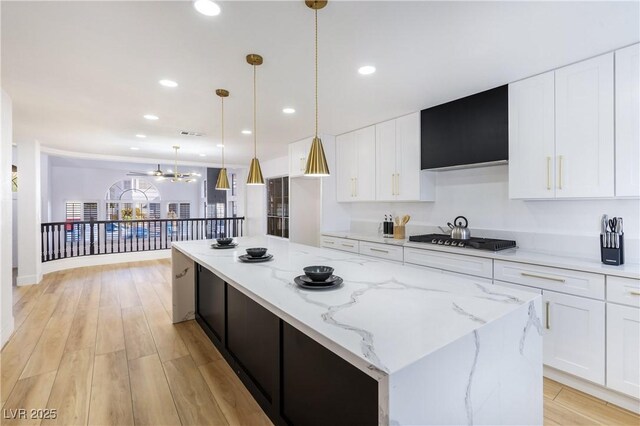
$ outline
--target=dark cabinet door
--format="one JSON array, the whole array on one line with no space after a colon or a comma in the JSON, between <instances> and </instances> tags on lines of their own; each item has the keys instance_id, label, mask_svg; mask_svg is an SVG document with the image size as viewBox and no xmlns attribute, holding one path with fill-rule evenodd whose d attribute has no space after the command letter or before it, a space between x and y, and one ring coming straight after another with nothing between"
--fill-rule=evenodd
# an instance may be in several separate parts
<instances>
[{"instance_id":1,"label":"dark cabinet door","mask_svg":"<svg viewBox=\"0 0 640 426\"><path fill-rule=\"evenodd\" d=\"M289 423L295 425L378 425L378 384L375 380L290 325L283 321L282 332L282 380L281 384L282 400L282 417Z\"/></svg>"},{"instance_id":2,"label":"dark cabinet door","mask_svg":"<svg viewBox=\"0 0 640 426\"><path fill-rule=\"evenodd\" d=\"M197 314L200 318L220 342L224 342L225 336L225 282L220 278L204 267L198 265L197 270L197 307L196 305Z\"/></svg>"},{"instance_id":3,"label":"dark cabinet door","mask_svg":"<svg viewBox=\"0 0 640 426\"><path fill-rule=\"evenodd\" d=\"M228 284L227 289L227 348L252 382L266 399L272 404L277 397L279 361L280 323L279 318Z\"/></svg>"}]
</instances>

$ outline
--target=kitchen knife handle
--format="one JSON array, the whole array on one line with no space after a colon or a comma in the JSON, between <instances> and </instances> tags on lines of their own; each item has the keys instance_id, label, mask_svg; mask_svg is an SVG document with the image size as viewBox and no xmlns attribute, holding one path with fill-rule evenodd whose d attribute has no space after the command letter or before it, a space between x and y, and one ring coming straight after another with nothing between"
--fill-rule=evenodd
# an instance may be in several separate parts
<instances>
[{"instance_id":1,"label":"kitchen knife handle","mask_svg":"<svg viewBox=\"0 0 640 426\"><path fill-rule=\"evenodd\" d=\"M547 156L547 190L551 190L551 157L549 156Z\"/></svg>"},{"instance_id":2,"label":"kitchen knife handle","mask_svg":"<svg viewBox=\"0 0 640 426\"><path fill-rule=\"evenodd\" d=\"M559 157L559 168L558 185L558 189L562 190L563 184L563 179L562 181L563 173L563 157L561 154Z\"/></svg>"}]
</instances>

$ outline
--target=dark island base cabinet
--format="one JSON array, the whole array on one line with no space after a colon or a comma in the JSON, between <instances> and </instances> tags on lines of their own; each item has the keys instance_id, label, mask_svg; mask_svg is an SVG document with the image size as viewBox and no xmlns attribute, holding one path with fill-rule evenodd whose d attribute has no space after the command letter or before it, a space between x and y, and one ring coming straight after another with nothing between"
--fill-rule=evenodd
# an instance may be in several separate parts
<instances>
[{"instance_id":1,"label":"dark island base cabinet","mask_svg":"<svg viewBox=\"0 0 640 426\"><path fill-rule=\"evenodd\" d=\"M227 286L227 349L239 363L268 401L273 404L278 393L279 342L280 328L279 318L231 286Z\"/></svg>"},{"instance_id":2,"label":"dark island base cabinet","mask_svg":"<svg viewBox=\"0 0 640 426\"><path fill-rule=\"evenodd\" d=\"M301 425L375 425L378 421L378 383L373 379L315 341L283 321L282 334L282 354L281 375L282 401L281 414L290 424Z\"/></svg>"},{"instance_id":3,"label":"dark island base cabinet","mask_svg":"<svg viewBox=\"0 0 640 426\"><path fill-rule=\"evenodd\" d=\"M200 320L205 323L209 331L213 333L219 342L225 342L225 309L226 304L225 299L225 282L220 278L207 269L197 265L196 270L196 310L200 317Z\"/></svg>"},{"instance_id":4,"label":"dark island base cabinet","mask_svg":"<svg viewBox=\"0 0 640 426\"><path fill-rule=\"evenodd\" d=\"M376 425L378 421L378 385L376 381L364 373L258 304L202 266L196 265L196 320L272 421L278 425Z\"/></svg>"}]
</instances>

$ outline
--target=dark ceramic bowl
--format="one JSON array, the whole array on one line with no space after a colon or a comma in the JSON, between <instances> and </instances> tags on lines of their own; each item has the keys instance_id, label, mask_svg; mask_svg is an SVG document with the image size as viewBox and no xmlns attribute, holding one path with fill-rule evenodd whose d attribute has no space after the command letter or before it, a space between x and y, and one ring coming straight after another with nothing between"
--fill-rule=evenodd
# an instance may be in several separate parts
<instances>
[{"instance_id":1,"label":"dark ceramic bowl","mask_svg":"<svg viewBox=\"0 0 640 426\"><path fill-rule=\"evenodd\" d=\"M246 251L249 256L254 257L261 257L265 255L267 251L267 248L247 248Z\"/></svg>"},{"instance_id":2,"label":"dark ceramic bowl","mask_svg":"<svg viewBox=\"0 0 640 426\"><path fill-rule=\"evenodd\" d=\"M216 241L219 245L224 246L231 244L233 240L233 238L220 238L216 239Z\"/></svg>"},{"instance_id":3,"label":"dark ceramic bowl","mask_svg":"<svg viewBox=\"0 0 640 426\"><path fill-rule=\"evenodd\" d=\"M328 279L334 272L334 268L326 266L309 266L302 269L310 279L314 281L324 281Z\"/></svg>"}]
</instances>

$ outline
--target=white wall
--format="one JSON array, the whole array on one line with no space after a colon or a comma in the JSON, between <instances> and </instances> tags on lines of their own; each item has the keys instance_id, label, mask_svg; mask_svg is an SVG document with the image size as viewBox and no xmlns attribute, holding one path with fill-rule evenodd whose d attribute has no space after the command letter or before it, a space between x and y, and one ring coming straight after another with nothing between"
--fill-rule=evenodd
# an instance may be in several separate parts
<instances>
[{"instance_id":1,"label":"white wall","mask_svg":"<svg viewBox=\"0 0 640 426\"><path fill-rule=\"evenodd\" d=\"M20 174L18 204L18 268L17 285L23 285L39 284L42 279L41 258L41 167L41 160L40 143L35 140L20 140L18 144L18 170Z\"/></svg>"},{"instance_id":2,"label":"white wall","mask_svg":"<svg viewBox=\"0 0 640 426\"><path fill-rule=\"evenodd\" d=\"M638 258L640 231L640 200L557 200L535 201L512 200L508 199L508 165L491 167L437 172L436 202L404 203L352 203L351 231L374 232L385 214L401 215L408 214L412 216L408 234L420 232L420 226L444 225L459 215L464 215L469 220L472 236L490 236L487 231L497 231L505 237L513 236L522 248L552 251L558 250L579 256L599 257L598 239L600 218L605 213L611 216L622 216L625 221L625 242L630 243L627 247L628 261ZM561 248L558 242L571 241L569 246ZM549 236L547 242L543 236Z\"/></svg>"},{"instance_id":3,"label":"white wall","mask_svg":"<svg viewBox=\"0 0 640 426\"><path fill-rule=\"evenodd\" d=\"M12 267L17 269L18 265L18 201L18 192L12 192ZM18 155L16 146L12 146L12 165L17 165Z\"/></svg>"},{"instance_id":4,"label":"white wall","mask_svg":"<svg viewBox=\"0 0 640 426\"><path fill-rule=\"evenodd\" d=\"M126 173L130 171L130 168L116 169L84 168L80 167L58 166L50 162L49 169L48 182L43 181L42 186L49 184L49 201L51 208L51 221L65 221L65 202L70 201L99 201L99 218L103 219L105 215L104 201L107 190L115 183L123 179L127 179ZM148 181L156 186L161 195L163 214L166 210L166 203L176 201L191 202L191 217L200 217L204 214L202 206L202 177L194 184L183 183L173 183L168 180L157 181L152 178ZM145 165L137 165L135 170L143 170ZM206 176L205 170L201 169L201 175Z\"/></svg>"},{"instance_id":5,"label":"white wall","mask_svg":"<svg viewBox=\"0 0 640 426\"><path fill-rule=\"evenodd\" d=\"M0 198L0 243L0 346L4 345L13 332L14 324L12 309L12 238L8 237L12 235L12 203L11 180L12 150L12 100L5 91L1 89L0 108Z\"/></svg>"}]
</instances>

